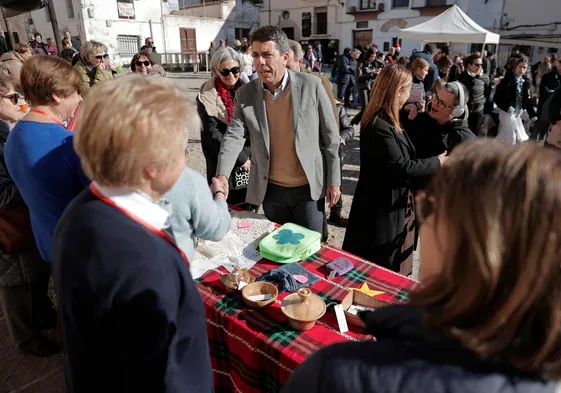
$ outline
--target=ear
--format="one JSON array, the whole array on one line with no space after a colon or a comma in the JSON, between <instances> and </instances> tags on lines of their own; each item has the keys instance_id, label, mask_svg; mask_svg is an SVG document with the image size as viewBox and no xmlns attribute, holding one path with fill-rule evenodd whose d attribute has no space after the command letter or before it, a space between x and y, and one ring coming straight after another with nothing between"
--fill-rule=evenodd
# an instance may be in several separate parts
<instances>
[{"instance_id":1,"label":"ear","mask_svg":"<svg viewBox=\"0 0 561 393\"><path fill-rule=\"evenodd\" d=\"M281 57L283 58L284 62L285 66L289 58L289 52L284 52Z\"/></svg>"},{"instance_id":2,"label":"ear","mask_svg":"<svg viewBox=\"0 0 561 393\"><path fill-rule=\"evenodd\" d=\"M157 177L160 173L159 169L155 167L149 166L148 166L144 168L144 178L149 181Z\"/></svg>"},{"instance_id":3,"label":"ear","mask_svg":"<svg viewBox=\"0 0 561 393\"><path fill-rule=\"evenodd\" d=\"M55 105L59 105L62 101L63 99L56 94L57 93L52 93L51 96L52 100L57 104Z\"/></svg>"}]
</instances>

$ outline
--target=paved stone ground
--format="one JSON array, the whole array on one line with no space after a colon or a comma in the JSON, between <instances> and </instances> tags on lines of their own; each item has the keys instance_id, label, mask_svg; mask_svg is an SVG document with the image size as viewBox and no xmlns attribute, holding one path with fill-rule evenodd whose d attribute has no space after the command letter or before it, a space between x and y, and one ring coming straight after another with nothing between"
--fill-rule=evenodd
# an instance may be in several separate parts
<instances>
[{"instance_id":1,"label":"paved stone ground","mask_svg":"<svg viewBox=\"0 0 561 393\"><path fill-rule=\"evenodd\" d=\"M45 359L39 359L32 356L24 355L12 346L2 312L0 309L0 393L60 393L64 392L62 356L58 355ZM359 173L359 142L357 137L347 145L347 153L343 170L343 182L342 186L343 202L343 215L347 218L350 208ZM178 86L186 91L190 97L194 100L201 84L208 76L203 74L199 75L189 74L168 74L168 78L173 80ZM190 135L188 150L188 165L205 175L205 163L200 144L200 134ZM342 245L344 234L344 229L330 226L328 242L338 247ZM349 114L354 115L357 111L351 110Z\"/></svg>"}]
</instances>

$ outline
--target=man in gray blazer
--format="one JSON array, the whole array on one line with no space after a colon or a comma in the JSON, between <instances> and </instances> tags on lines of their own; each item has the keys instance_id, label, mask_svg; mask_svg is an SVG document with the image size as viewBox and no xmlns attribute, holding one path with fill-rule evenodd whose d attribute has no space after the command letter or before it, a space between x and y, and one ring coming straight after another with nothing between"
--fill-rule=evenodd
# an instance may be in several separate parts
<instances>
[{"instance_id":1,"label":"man in gray blazer","mask_svg":"<svg viewBox=\"0 0 561 393\"><path fill-rule=\"evenodd\" d=\"M259 78L243 86L237 91L233 116L227 131L223 137L216 176L225 188L232 170L247 136L251 141L251 167L246 202L256 205L262 205L267 219L281 224L292 222L323 234L323 226L326 196L331 207L340 199L340 166L338 152L340 139L337 124L330 101L320 79L313 75L286 70L290 49L287 35L280 29L273 26L265 26L255 31L252 36L252 55Z\"/></svg>"}]
</instances>

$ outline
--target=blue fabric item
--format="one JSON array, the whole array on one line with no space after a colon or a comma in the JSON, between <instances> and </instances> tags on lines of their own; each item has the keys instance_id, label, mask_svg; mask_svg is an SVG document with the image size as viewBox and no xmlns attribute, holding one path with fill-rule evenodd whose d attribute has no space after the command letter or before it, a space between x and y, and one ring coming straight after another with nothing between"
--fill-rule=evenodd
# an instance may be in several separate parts
<instances>
[{"instance_id":1,"label":"blue fabric item","mask_svg":"<svg viewBox=\"0 0 561 393\"><path fill-rule=\"evenodd\" d=\"M62 325L61 334L66 347L65 364L66 392L71 393L149 392L212 393L214 380L211 364L204 306L187 264L175 246L118 210L95 197L87 188L74 199L65 211L55 232L53 243L53 270Z\"/></svg>"},{"instance_id":2,"label":"blue fabric item","mask_svg":"<svg viewBox=\"0 0 561 393\"><path fill-rule=\"evenodd\" d=\"M222 240L227 233L230 227L231 218L226 201L220 200L214 200L206 179L198 172L190 168L185 168L173 188L164 195L162 202L170 202L172 213L171 218L173 231L177 244L190 260L194 259L195 249L195 237L203 240L218 241Z\"/></svg>"},{"instance_id":3,"label":"blue fabric item","mask_svg":"<svg viewBox=\"0 0 561 393\"><path fill-rule=\"evenodd\" d=\"M257 281L265 281L279 284L279 292L281 293L286 291L293 292L301 288L309 287L319 281L319 277L316 276L308 271L298 263L292 263L276 269L274 269L264 274L257 279ZM293 276L296 275L300 275L308 277L308 281L305 283L299 283Z\"/></svg>"},{"instance_id":4,"label":"blue fabric item","mask_svg":"<svg viewBox=\"0 0 561 393\"><path fill-rule=\"evenodd\" d=\"M9 172L29 209L31 222L36 243L42 258L48 262L52 262L52 241L55 228L64 210L73 198L77 196L90 182L82 171L80 160L73 148L73 133L58 124L29 121L19 121L9 134L5 149L5 161Z\"/></svg>"}]
</instances>

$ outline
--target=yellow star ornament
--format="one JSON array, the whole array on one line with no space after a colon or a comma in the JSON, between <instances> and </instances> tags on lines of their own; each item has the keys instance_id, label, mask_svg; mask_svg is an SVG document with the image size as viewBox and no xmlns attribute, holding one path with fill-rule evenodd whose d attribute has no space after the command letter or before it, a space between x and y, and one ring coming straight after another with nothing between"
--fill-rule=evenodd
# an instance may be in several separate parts
<instances>
[{"instance_id":1,"label":"yellow star ornament","mask_svg":"<svg viewBox=\"0 0 561 393\"><path fill-rule=\"evenodd\" d=\"M348 288L349 290L353 290L361 292L369 296L374 297L384 293L384 292L381 291L371 290L366 282L364 282L360 288Z\"/></svg>"}]
</instances>

